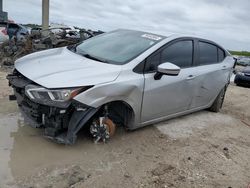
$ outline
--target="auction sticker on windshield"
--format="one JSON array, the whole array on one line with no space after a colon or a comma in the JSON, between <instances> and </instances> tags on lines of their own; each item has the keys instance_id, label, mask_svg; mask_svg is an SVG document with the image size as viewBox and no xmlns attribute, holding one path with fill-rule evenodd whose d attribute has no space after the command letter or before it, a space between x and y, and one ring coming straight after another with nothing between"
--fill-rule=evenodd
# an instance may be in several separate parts
<instances>
[{"instance_id":1,"label":"auction sticker on windshield","mask_svg":"<svg viewBox=\"0 0 250 188\"><path fill-rule=\"evenodd\" d=\"M163 39L161 37L151 34L143 34L142 37L146 38L157 41Z\"/></svg>"}]
</instances>

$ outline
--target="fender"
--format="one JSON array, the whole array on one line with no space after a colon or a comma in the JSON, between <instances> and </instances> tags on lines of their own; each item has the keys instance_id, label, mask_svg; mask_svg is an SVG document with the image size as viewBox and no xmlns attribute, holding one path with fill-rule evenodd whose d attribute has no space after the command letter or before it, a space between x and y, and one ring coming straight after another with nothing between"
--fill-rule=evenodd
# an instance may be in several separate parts
<instances>
[{"instance_id":1,"label":"fender","mask_svg":"<svg viewBox=\"0 0 250 188\"><path fill-rule=\"evenodd\" d=\"M96 108L100 107L105 104L115 101L122 101L126 103L130 106L133 111L134 115L135 115L134 122L129 125L128 129L134 129L138 127L139 127L141 115L141 107L143 95L144 83L144 77L145 76L134 73L134 74L128 81L128 78L123 75L120 75L118 80L114 82L97 85L86 91L76 96L74 99L75 100L83 104Z\"/></svg>"}]
</instances>

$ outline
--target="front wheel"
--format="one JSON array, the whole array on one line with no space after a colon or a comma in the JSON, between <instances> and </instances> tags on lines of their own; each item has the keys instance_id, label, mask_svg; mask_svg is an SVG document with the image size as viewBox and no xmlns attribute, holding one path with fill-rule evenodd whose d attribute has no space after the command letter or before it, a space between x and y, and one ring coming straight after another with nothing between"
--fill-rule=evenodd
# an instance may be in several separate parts
<instances>
[{"instance_id":1,"label":"front wheel","mask_svg":"<svg viewBox=\"0 0 250 188\"><path fill-rule=\"evenodd\" d=\"M116 126L110 118L106 117L100 117L96 119L92 122L92 123L90 127L90 132L92 135L94 139L95 144L96 143L100 141L105 142L111 138L114 134L116 129Z\"/></svg>"},{"instance_id":2,"label":"front wheel","mask_svg":"<svg viewBox=\"0 0 250 188\"><path fill-rule=\"evenodd\" d=\"M219 94L212 105L209 109L210 111L215 112L219 112L222 107L223 104L226 91L226 88L228 87L224 87L220 92Z\"/></svg>"}]
</instances>

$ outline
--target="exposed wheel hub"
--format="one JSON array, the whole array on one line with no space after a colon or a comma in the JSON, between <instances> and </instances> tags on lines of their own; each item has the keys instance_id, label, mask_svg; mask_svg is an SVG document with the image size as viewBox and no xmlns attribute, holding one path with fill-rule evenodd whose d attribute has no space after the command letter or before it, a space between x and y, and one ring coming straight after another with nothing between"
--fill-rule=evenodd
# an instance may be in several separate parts
<instances>
[{"instance_id":1,"label":"exposed wheel hub","mask_svg":"<svg viewBox=\"0 0 250 188\"><path fill-rule=\"evenodd\" d=\"M96 143L100 141L106 142L110 137L114 135L116 125L115 127L115 125L112 120L106 117L101 117L97 120L94 120L91 126L90 127L90 132L94 138Z\"/></svg>"}]
</instances>

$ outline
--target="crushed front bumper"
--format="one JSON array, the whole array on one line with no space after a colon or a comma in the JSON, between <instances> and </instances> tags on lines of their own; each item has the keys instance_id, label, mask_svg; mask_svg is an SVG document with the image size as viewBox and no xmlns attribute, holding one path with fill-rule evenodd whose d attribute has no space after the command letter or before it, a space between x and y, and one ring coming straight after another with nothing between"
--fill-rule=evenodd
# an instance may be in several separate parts
<instances>
[{"instance_id":1,"label":"crushed front bumper","mask_svg":"<svg viewBox=\"0 0 250 188\"><path fill-rule=\"evenodd\" d=\"M45 130L44 136L58 143L69 144L74 144L77 138L77 134L82 127L86 124L97 111L99 109L90 107L73 100L70 101L66 104L60 107L53 106L53 104L49 105L39 104L29 99L25 94L25 86L29 84L35 84L30 80L25 77L15 70L13 74L8 75L7 78L9 81L9 85L13 87L14 93L16 99L19 107L26 121L30 126L38 128L44 128ZM13 99L15 97L10 97Z\"/></svg>"}]
</instances>

